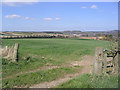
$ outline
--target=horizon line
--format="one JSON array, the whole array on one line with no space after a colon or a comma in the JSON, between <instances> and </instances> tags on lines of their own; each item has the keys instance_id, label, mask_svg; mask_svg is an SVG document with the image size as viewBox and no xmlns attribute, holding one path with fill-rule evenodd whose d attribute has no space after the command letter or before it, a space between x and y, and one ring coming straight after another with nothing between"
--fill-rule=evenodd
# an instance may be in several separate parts
<instances>
[{"instance_id":1,"label":"horizon line","mask_svg":"<svg viewBox=\"0 0 120 90\"><path fill-rule=\"evenodd\" d=\"M103 32L112 31L119 31L117 30L64 30L60 31L59 29L59 31L55 30L51 31L53 30L49 31L50 30L41 31L33 31L35 30L31 31L33 30L27 31L23 30L19 31L15 30L14 31L10 30L11 31L7 30L2 31L4 30L0 31L1 32L58 32L71 31L76 31L87 32L91 31L89 32L98 32L96 31L100 32L105 31Z\"/></svg>"}]
</instances>

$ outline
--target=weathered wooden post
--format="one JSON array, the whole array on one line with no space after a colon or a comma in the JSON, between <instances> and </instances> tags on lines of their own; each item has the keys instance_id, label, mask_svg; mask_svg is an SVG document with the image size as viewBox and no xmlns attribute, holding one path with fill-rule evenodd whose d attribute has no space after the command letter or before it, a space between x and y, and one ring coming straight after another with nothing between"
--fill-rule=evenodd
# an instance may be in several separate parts
<instances>
[{"instance_id":1,"label":"weathered wooden post","mask_svg":"<svg viewBox=\"0 0 120 90\"><path fill-rule=\"evenodd\" d=\"M98 75L102 74L102 68L103 54L103 48L101 47L96 47L95 54L94 67L94 72L97 76Z\"/></svg>"},{"instance_id":2,"label":"weathered wooden post","mask_svg":"<svg viewBox=\"0 0 120 90\"><path fill-rule=\"evenodd\" d=\"M19 47L18 43L15 43L13 54L13 56L12 61L15 62L17 61L18 57L18 47Z\"/></svg>"}]
</instances>

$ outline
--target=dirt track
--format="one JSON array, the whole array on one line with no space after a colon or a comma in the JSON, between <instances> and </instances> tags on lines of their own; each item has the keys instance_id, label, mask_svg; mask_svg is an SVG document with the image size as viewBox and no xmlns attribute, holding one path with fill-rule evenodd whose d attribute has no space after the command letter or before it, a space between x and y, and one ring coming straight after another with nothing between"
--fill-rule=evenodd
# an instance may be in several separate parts
<instances>
[{"instance_id":1,"label":"dirt track","mask_svg":"<svg viewBox=\"0 0 120 90\"><path fill-rule=\"evenodd\" d=\"M92 67L94 59L94 57L92 56L84 56L81 61L74 61L70 63L70 67L72 65L73 66L77 66L75 65L79 66L77 65L82 66L83 66L82 70L81 70L78 72L74 74L69 74L67 75L63 78L58 79L50 82L46 82L31 86L30 88L52 88L57 86L61 84L74 78L77 76L87 73L91 73L93 69Z\"/></svg>"}]
</instances>

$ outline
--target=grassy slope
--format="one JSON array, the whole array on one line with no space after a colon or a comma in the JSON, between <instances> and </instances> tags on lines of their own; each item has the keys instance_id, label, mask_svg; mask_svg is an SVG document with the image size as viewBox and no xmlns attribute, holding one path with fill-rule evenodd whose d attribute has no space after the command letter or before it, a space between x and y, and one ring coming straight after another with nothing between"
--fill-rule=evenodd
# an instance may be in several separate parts
<instances>
[{"instance_id":1,"label":"grassy slope","mask_svg":"<svg viewBox=\"0 0 120 90\"><path fill-rule=\"evenodd\" d=\"M22 71L34 70L35 69L41 67L45 65L47 65L47 63L49 63L53 65L59 65L66 64L71 61L80 60L81 60L81 56L86 55L94 55L95 46L96 47L100 46L102 47L106 47L108 46L108 42L102 41L91 40L77 39L7 39L5 40L6 39L2 40L2 44L3 46L8 45L10 46L17 42L20 44L19 53L19 62L17 63L13 63L7 60L2 59L4 60L2 61L3 65L2 67L3 69L3 78L8 76L13 75ZM31 57L27 60L24 60L24 57ZM44 58L44 59L42 58L43 56Z\"/></svg>"},{"instance_id":2,"label":"grassy slope","mask_svg":"<svg viewBox=\"0 0 120 90\"><path fill-rule=\"evenodd\" d=\"M63 83L63 84L58 86L57 88L118 88L118 79L117 75L111 76L103 76L105 75L97 76L88 74L84 74L84 75L77 77L65 83Z\"/></svg>"},{"instance_id":3,"label":"grassy slope","mask_svg":"<svg viewBox=\"0 0 120 90\"><path fill-rule=\"evenodd\" d=\"M19 87L30 87L31 85L38 84L41 82L47 81L51 81L57 79L61 77L65 77L63 76L70 73L73 73L78 72L76 71L81 69L81 67L67 67L65 68L59 68L48 70L42 70L37 72L26 74L24 74L16 76L13 78L5 80L2 81L2 87L5 88L12 88L16 86Z\"/></svg>"}]
</instances>

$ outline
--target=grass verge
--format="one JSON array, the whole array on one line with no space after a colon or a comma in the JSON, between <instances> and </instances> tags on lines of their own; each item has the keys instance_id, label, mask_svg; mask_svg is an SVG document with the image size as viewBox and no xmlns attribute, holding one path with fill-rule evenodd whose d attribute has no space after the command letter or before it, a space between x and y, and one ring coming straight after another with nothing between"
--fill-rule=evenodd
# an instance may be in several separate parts
<instances>
[{"instance_id":1,"label":"grass verge","mask_svg":"<svg viewBox=\"0 0 120 90\"><path fill-rule=\"evenodd\" d=\"M105 75L97 76L93 74L92 75L90 74L85 74L83 75L82 75L71 80L58 86L57 88L118 88L118 76L117 75L103 76Z\"/></svg>"},{"instance_id":2,"label":"grass verge","mask_svg":"<svg viewBox=\"0 0 120 90\"><path fill-rule=\"evenodd\" d=\"M80 67L67 67L65 68L59 68L43 71L39 71L34 73L19 75L21 76L17 76L13 78L5 80L2 81L2 87L5 88L22 87L30 87L31 85L40 83L46 81L48 82L59 78L62 77L64 77L64 75L72 73L74 73L82 68Z\"/></svg>"}]
</instances>

